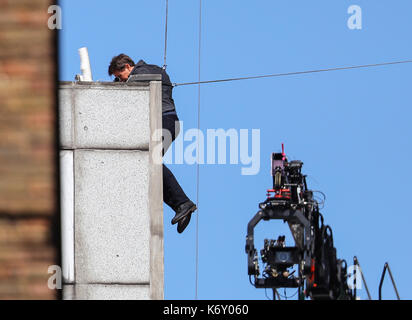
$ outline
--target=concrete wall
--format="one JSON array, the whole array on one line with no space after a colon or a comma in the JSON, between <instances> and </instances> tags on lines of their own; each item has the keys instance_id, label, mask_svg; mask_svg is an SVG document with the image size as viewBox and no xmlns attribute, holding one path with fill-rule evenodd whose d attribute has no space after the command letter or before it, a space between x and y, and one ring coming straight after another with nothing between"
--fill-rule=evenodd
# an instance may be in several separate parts
<instances>
[{"instance_id":1,"label":"concrete wall","mask_svg":"<svg viewBox=\"0 0 412 320\"><path fill-rule=\"evenodd\" d=\"M161 83L159 76L154 75L148 78L146 74L145 81L129 83L101 83L93 82L61 83L59 92L60 106L60 121L62 200L62 256L64 287L63 299L163 299L163 214L161 148L161 135L155 135L157 129L161 129Z\"/></svg>"}]
</instances>

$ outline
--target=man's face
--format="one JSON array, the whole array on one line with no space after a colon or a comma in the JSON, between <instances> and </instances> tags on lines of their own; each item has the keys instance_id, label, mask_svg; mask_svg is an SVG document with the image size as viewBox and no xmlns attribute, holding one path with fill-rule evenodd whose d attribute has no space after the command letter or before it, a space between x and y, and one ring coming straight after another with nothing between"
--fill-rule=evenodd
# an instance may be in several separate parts
<instances>
[{"instance_id":1,"label":"man's face","mask_svg":"<svg viewBox=\"0 0 412 320\"><path fill-rule=\"evenodd\" d=\"M126 82L130 74L133 69L133 67L128 64L126 64L124 68L122 70L118 71L114 71L113 74L115 77L119 78L121 82Z\"/></svg>"}]
</instances>

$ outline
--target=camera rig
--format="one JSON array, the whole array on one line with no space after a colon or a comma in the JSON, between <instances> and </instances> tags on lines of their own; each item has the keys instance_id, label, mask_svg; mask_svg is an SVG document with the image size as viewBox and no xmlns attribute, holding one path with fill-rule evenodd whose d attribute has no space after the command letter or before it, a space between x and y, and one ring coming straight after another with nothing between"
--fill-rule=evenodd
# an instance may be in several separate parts
<instances>
[{"instance_id":1,"label":"camera rig","mask_svg":"<svg viewBox=\"0 0 412 320\"><path fill-rule=\"evenodd\" d=\"M353 299L353 295L347 284L347 265L345 260L337 259L336 252L333 243L332 229L324 223L324 219L319 210L319 203L314 197L314 191L307 189L306 176L301 173L303 162L298 160L288 161L282 143L282 152L271 154L271 172L273 180L273 188L267 191L267 199L259 205L259 210L248 224L245 250L247 255L248 267L248 273L251 283L257 288L272 288L275 294L277 288L298 288L300 299L310 298L315 299ZM285 236L279 236L276 241L265 239L263 248L260 252L264 268L261 279L259 267L258 253L254 246L254 229L261 220L267 221L275 219L287 222L295 243L294 247L285 246ZM297 265L298 274L289 271Z\"/></svg>"}]
</instances>

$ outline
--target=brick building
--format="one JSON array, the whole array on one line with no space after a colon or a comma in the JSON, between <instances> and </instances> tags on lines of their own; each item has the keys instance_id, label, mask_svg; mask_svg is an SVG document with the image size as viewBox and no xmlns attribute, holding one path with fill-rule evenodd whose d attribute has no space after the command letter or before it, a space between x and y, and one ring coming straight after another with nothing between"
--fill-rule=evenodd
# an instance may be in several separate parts
<instances>
[{"instance_id":1,"label":"brick building","mask_svg":"<svg viewBox=\"0 0 412 320\"><path fill-rule=\"evenodd\" d=\"M59 291L48 289L48 266L59 264L59 203L57 143L58 133L56 121L57 45L57 31L48 29L49 6L55 3L51 0L0 0L0 299L52 299L59 298Z\"/></svg>"}]
</instances>

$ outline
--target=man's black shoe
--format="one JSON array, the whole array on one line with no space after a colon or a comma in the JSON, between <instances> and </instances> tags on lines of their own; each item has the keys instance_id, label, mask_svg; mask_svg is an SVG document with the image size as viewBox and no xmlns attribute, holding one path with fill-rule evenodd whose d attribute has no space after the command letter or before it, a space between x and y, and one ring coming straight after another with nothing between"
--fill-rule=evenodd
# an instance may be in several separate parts
<instances>
[{"instance_id":1,"label":"man's black shoe","mask_svg":"<svg viewBox=\"0 0 412 320\"><path fill-rule=\"evenodd\" d=\"M174 224L176 223L188 215L194 212L197 208L196 206L191 200L188 201L184 203L179 206L176 212L176 214L172 220L171 223Z\"/></svg>"},{"instance_id":2,"label":"man's black shoe","mask_svg":"<svg viewBox=\"0 0 412 320\"><path fill-rule=\"evenodd\" d=\"M189 214L182 219L178 221L178 224L177 229L178 233L182 233L188 225L190 221L191 217L191 214Z\"/></svg>"}]
</instances>

